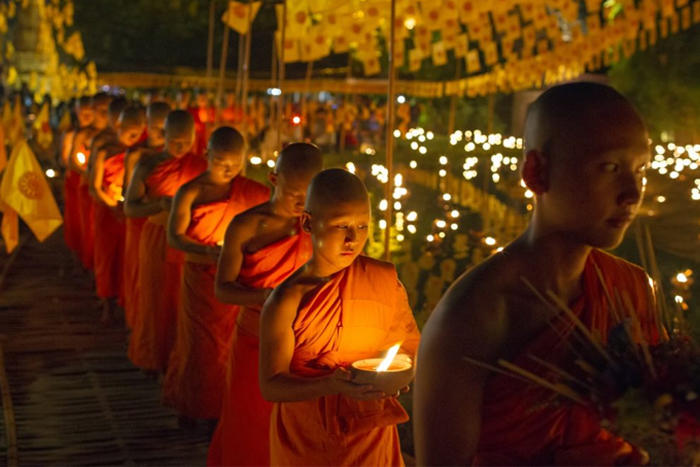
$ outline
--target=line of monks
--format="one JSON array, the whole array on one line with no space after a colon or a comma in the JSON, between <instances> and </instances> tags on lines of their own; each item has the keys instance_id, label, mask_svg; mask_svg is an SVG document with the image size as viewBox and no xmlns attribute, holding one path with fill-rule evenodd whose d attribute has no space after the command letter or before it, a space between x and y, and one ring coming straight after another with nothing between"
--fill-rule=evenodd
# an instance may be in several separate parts
<instances>
[{"instance_id":1,"label":"line of monks","mask_svg":"<svg viewBox=\"0 0 700 467\"><path fill-rule=\"evenodd\" d=\"M399 342L403 353L416 357L420 335L394 265L362 255L372 217L368 194L361 179L342 169L324 169L321 151L309 143L292 143L283 149L268 177L269 187L240 175L246 160L246 141L236 129L224 126L214 130L204 145L191 113L154 102L144 112L122 99L100 94L76 102L77 128L65 135L61 155L68 170L65 180L65 241L85 268L94 271L104 321L112 321L116 305L122 305L131 333L127 355L136 367L163 378L162 402L178 411L181 421L218 420L209 452L208 465L404 465L396 425L409 419L394 395L354 382L348 367L354 361L378 356ZM640 460L639 451L602 429L588 409L553 403L547 390L488 372L465 362L462 356L485 361L514 360L549 379L552 373L524 358L531 353L562 366L575 361L563 343L574 327L565 322L552 324L550 311L523 287L523 275L542 290L551 289L564 298L587 325L605 334L609 315L596 270L601 270L608 287L630 292L639 310L649 308L647 278L642 270L597 249L617 246L641 201L643 169L648 161L648 142L642 121L623 97L606 86L578 83L551 89L533 104L527 120L524 180L538 199L532 223L519 239L456 281L429 321L417 365L415 444L420 465L571 465L632 463Z\"/></svg>"}]
</instances>

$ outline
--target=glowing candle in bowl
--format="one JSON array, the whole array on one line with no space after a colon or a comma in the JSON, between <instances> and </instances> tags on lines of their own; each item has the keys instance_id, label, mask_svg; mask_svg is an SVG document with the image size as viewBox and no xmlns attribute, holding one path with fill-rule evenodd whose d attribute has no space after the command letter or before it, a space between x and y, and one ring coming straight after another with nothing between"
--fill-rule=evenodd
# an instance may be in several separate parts
<instances>
[{"instance_id":1,"label":"glowing candle in bowl","mask_svg":"<svg viewBox=\"0 0 700 467\"><path fill-rule=\"evenodd\" d=\"M360 360L353 363L350 368L353 375L353 382L359 384L369 384L388 395L392 395L397 393L411 382L414 376L414 369L411 358L407 355L397 353L400 347L400 343L389 349L385 358L375 358Z\"/></svg>"},{"instance_id":2,"label":"glowing candle in bowl","mask_svg":"<svg viewBox=\"0 0 700 467\"><path fill-rule=\"evenodd\" d=\"M77 155L78 162L82 165L84 165L85 164L87 160L86 155L82 152L78 152Z\"/></svg>"}]
</instances>

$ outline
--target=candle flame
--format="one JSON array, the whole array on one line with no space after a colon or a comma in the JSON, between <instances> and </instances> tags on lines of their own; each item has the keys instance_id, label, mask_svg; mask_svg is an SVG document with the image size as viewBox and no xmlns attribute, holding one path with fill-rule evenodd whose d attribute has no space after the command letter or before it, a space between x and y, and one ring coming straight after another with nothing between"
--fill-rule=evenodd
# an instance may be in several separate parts
<instances>
[{"instance_id":1,"label":"candle flame","mask_svg":"<svg viewBox=\"0 0 700 467\"><path fill-rule=\"evenodd\" d=\"M382 372L387 370L395 358L397 354L401 344L399 343L389 349L385 358L380 365L376 369L377 372Z\"/></svg>"},{"instance_id":2,"label":"candle flame","mask_svg":"<svg viewBox=\"0 0 700 467\"><path fill-rule=\"evenodd\" d=\"M77 155L78 162L82 165L83 164L85 164L86 160L86 155L82 152L78 152Z\"/></svg>"}]
</instances>

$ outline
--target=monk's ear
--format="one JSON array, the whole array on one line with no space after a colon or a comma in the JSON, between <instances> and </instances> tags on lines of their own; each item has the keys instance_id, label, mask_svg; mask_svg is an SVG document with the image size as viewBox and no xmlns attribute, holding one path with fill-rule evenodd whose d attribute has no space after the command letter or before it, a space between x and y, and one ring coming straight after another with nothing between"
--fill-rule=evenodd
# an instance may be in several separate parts
<instances>
[{"instance_id":1,"label":"monk's ear","mask_svg":"<svg viewBox=\"0 0 700 467\"><path fill-rule=\"evenodd\" d=\"M268 172L268 180L273 187L275 187L277 186L278 176L279 175L274 172Z\"/></svg>"},{"instance_id":2,"label":"monk's ear","mask_svg":"<svg viewBox=\"0 0 700 467\"><path fill-rule=\"evenodd\" d=\"M311 233L311 213L305 210L304 210L301 215L301 224L302 230L308 233Z\"/></svg>"},{"instance_id":3,"label":"monk's ear","mask_svg":"<svg viewBox=\"0 0 700 467\"><path fill-rule=\"evenodd\" d=\"M540 195L546 192L549 187L548 167L547 160L541 152L535 149L532 149L525 154L523 167L522 170L522 178L527 188L535 194Z\"/></svg>"}]
</instances>

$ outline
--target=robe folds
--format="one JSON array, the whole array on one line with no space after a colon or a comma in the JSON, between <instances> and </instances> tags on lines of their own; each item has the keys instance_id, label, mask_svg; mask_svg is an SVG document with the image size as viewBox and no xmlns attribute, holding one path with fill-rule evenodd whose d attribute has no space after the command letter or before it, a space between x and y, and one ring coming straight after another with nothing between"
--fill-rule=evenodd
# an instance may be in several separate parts
<instances>
[{"instance_id":1,"label":"robe folds","mask_svg":"<svg viewBox=\"0 0 700 467\"><path fill-rule=\"evenodd\" d=\"M293 325L295 348L290 367L291 373L305 377L315 377L332 374L338 367L348 367L356 360L376 357L398 343L402 343L402 351L414 356L421 338L403 287L392 264L367 257L360 256L348 267L332 276L298 311ZM408 415L394 396L372 401L359 401L343 395L332 395L306 401L274 404L270 426L271 466L391 466L404 465L396 425L408 421Z\"/></svg>"},{"instance_id":2,"label":"robe folds","mask_svg":"<svg viewBox=\"0 0 700 467\"><path fill-rule=\"evenodd\" d=\"M69 249L79 254L81 247L80 204L79 196L80 176L78 173L67 169L64 181L64 220L63 225L65 242Z\"/></svg>"},{"instance_id":3,"label":"robe folds","mask_svg":"<svg viewBox=\"0 0 700 467\"><path fill-rule=\"evenodd\" d=\"M153 370L160 371L166 368L171 349L174 343L184 253L167 246L166 229L169 213L164 211L149 217L143 227L139 243L138 306L135 312L135 320L129 344L128 356L134 365L145 370ZM206 170L207 161L200 157L190 153L178 159L172 158L162 162L152 170L146 179L146 195L151 199L158 199L165 196L172 197L181 186Z\"/></svg>"},{"instance_id":4,"label":"robe folds","mask_svg":"<svg viewBox=\"0 0 700 467\"><path fill-rule=\"evenodd\" d=\"M210 446L207 465L214 466L269 466L269 429L272 404L263 399L258 383L259 328L260 308L242 307L234 330L227 370L225 390L223 398L221 416ZM237 282L249 288L274 288L311 258L312 246L310 237L299 225L295 234L270 244L255 252L245 255Z\"/></svg>"},{"instance_id":5,"label":"robe folds","mask_svg":"<svg viewBox=\"0 0 700 467\"><path fill-rule=\"evenodd\" d=\"M94 213L95 231L96 229L94 258L96 287L98 298L123 298L123 267L126 227L123 215L119 215L111 208L98 201L95 201ZM122 188L124 176L124 162L125 152L106 159L104 163L103 180L103 189L115 201L119 203L122 199Z\"/></svg>"},{"instance_id":6,"label":"robe folds","mask_svg":"<svg viewBox=\"0 0 700 467\"><path fill-rule=\"evenodd\" d=\"M484 393L480 439L473 465L614 465L633 452L632 446L600 427L598 415L592 410L583 406L555 402L553 391L504 375L494 375L487 381ZM639 317L649 343L658 339L652 320L654 307L648 277L642 269L623 260L598 250L593 250L587 260L583 277L584 293L570 308L587 328L606 339L613 323L605 291L615 298L616 291L629 297ZM576 358L566 341L575 327L571 320L561 315L524 347L513 363L546 379L554 378L553 372L527 356L533 355L567 371L572 371L571 366ZM596 265L602 273L603 283L597 276Z\"/></svg>"},{"instance_id":7,"label":"robe folds","mask_svg":"<svg viewBox=\"0 0 700 467\"><path fill-rule=\"evenodd\" d=\"M85 176L80 176L80 184L78 192L80 211L80 227L81 231L80 235L81 241L80 256L83 267L91 271L94 269L94 203L89 190L88 182Z\"/></svg>"},{"instance_id":8,"label":"robe folds","mask_svg":"<svg viewBox=\"0 0 700 467\"><path fill-rule=\"evenodd\" d=\"M220 414L231 339L239 306L220 303L215 296L216 258L186 253L181 290L177 324L176 341L171 354L163 387L163 403L176 409L180 414L191 418L208 419L218 418ZM229 196L224 200L193 206L191 214L191 221L186 233L189 238L207 246L215 246L223 241L226 229L234 216L268 200L270 196L270 189L241 175L232 180Z\"/></svg>"},{"instance_id":9,"label":"robe folds","mask_svg":"<svg viewBox=\"0 0 700 467\"><path fill-rule=\"evenodd\" d=\"M125 321L129 329L133 329L136 318L136 312L138 308L138 290L139 286L138 281L139 247L141 232L145 223L148 218L126 218L126 228L123 267L124 310L125 316Z\"/></svg>"}]
</instances>

